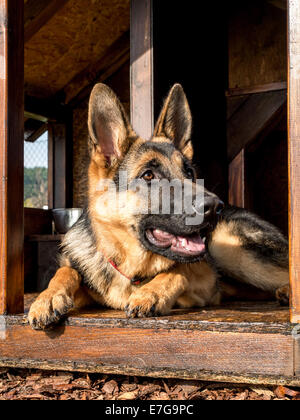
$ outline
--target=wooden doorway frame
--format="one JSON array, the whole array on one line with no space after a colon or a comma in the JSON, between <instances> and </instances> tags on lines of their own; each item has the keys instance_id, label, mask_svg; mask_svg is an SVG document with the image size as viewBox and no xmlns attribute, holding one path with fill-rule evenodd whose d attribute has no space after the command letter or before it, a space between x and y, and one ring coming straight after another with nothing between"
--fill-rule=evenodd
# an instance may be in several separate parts
<instances>
[{"instance_id":1,"label":"wooden doorway frame","mask_svg":"<svg viewBox=\"0 0 300 420\"><path fill-rule=\"evenodd\" d=\"M290 306L291 312L291 322L296 323L300 323L300 109L299 105L300 97L300 3L296 0L289 0L288 3L288 134L289 176L289 220L290 266L290 276L291 298Z\"/></svg>"},{"instance_id":2,"label":"wooden doorway frame","mask_svg":"<svg viewBox=\"0 0 300 420\"><path fill-rule=\"evenodd\" d=\"M192 320L169 318L162 320L128 320L116 313L109 317L98 312L96 316L75 314L69 318L68 322L52 332L35 332L27 325L23 312L23 111L23 3L18 0L0 0L0 142L0 173L2 181L0 191L1 246L0 251L0 366L29 367L49 369L61 369L111 373L239 382L300 384L300 339L294 324L284 321L276 323L268 322L224 322L203 320L199 314ZM300 157L300 50L300 6L298 0L290 0L288 4L289 12L289 139L290 177L290 250L292 302L291 307L291 322L300 322L300 260L299 256L300 210L300 166L297 161ZM154 88L152 48L152 0L145 0L146 7L140 8L141 0L132 0L131 45L131 71L132 121L140 136L149 137L153 127L153 92ZM139 79L141 67L146 66L142 79Z\"/></svg>"}]
</instances>

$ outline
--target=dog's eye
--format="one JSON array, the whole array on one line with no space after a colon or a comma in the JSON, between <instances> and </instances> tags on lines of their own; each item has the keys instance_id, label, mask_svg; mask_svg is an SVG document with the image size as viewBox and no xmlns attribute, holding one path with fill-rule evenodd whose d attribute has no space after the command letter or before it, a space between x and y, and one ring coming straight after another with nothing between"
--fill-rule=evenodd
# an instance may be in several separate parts
<instances>
[{"instance_id":1,"label":"dog's eye","mask_svg":"<svg viewBox=\"0 0 300 420\"><path fill-rule=\"evenodd\" d=\"M147 170L142 176L142 178L146 181L150 181L154 179L155 177L152 171L151 170Z\"/></svg>"},{"instance_id":2,"label":"dog's eye","mask_svg":"<svg viewBox=\"0 0 300 420\"><path fill-rule=\"evenodd\" d=\"M186 173L188 177L189 178L193 180L194 180L194 172L191 168L187 168L186 171Z\"/></svg>"}]
</instances>

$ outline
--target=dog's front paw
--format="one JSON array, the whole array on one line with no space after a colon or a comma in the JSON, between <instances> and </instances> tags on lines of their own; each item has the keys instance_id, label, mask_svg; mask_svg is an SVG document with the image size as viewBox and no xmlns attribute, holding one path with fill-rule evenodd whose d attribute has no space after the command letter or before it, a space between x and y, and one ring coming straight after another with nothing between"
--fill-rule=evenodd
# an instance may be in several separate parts
<instances>
[{"instance_id":1,"label":"dog's front paw","mask_svg":"<svg viewBox=\"0 0 300 420\"><path fill-rule=\"evenodd\" d=\"M32 305L29 312L28 316L28 320L32 328L38 330L42 330L47 328L53 325L58 323L63 316L66 315L69 310L73 308L74 304L74 300L68 295L61 291L55 291L48 289L42 293Z\"/></svg>"},{"instance_id":2,"label":"dog's front paw","mask_svg":"<svg viewBox=\"0 0 300 420\"><path fill-rule=\"evenodd\" d=\"M289 285L285 285L285 286L278 288L275 293L277 301L283 306L288 306L289 304L289 298L290 290Z\"/></svg>"},{"instance_id":3,"label":"dog's front paw","mask_svg":"<svg viewBox=\"0 0 300 420\"><path fill-rule=\"evenodd\" d=\"M147 317L152 317L160 315L164 315L168 313L170 309L166 303L161 299L160 299L158 294L154 292L147 292L140 289L130 296L128 305L126 306L125 311L128 318L133 318L140 317L138 318Z\"/></svg>"}]
</instances>

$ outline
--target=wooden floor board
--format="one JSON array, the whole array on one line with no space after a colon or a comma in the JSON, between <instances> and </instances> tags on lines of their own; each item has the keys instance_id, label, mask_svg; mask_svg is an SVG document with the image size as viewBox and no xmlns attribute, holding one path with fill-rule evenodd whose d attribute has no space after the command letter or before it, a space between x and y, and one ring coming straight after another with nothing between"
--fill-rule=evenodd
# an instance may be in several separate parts
<instances>
[{"instance_id":1,"label":"wooden floor board","mask_svg":"<svg viewBox=\"0 0 300 420\"><path fill-rule=\"evenodd\" d=\"M293 325L288 322L288 309L280 307L276 302L244 303L239 302L218 307L187 311L183 310L174 310L170 316L145 319L126 319L123 312L100 308L91 309L81 313L73 311L61 326L45 332L33 331L27 323L26 315L2 317L0 321L0 366L7 366L109 373L158 377L175 377L179 378L236 382L263 383L300 384L300 377L295 376ZM27 309L35 296L31 295L26 297Z\"/></svg>"},{"instance_id":2,"label":"wooden floor board","mask_svg":"<svg viewBox=\"0 0 300 420\"><path fill-rule=\"evenodd\" d=\"M161 320L162 322L169 321L207 321L211 322L250 323L266 323L285 324L289 322L289 309L280 305L276 302L229 302L216 307L197 308L188 310L180 309L174 309L170 316L155 318L155 322ZM102 319L112 319L125 320L126 318L124 311L118 311L107 308L96 307L83 310L79 312L75 311L71 312L70 317L70 323L77 317L81 318ZM25 297L25 311L26 313L38 294L27 294ZM134 320L143 322L143 320Z\"/></svg>"}]
</instances>

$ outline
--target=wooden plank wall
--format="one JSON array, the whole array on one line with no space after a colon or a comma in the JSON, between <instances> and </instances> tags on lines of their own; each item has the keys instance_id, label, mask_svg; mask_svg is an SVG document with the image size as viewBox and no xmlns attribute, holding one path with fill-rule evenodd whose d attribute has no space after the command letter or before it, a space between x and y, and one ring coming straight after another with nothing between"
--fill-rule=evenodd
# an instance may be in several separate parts
<instances>
[{"instance_id":1,"label":"wooden plank wall","mask_svg":"<svg viewBox=\"0 0 300 420\"><path fill-rule=\"evenodd\" d=\"M24 15L24 1L14 0L0 0L0 173L1 177L0 192L0 235L1 239L0 258L0 314L23 312L23 187L23 169L24 107L23 103L24 65L23 23Z\"/></svg>"},{"instance_id":2,"label":"wooden plank wall","mask_svg":"<svg viewBox=\"0 0 300 420\"><path fill-rule=\"evenodd\" d=\"M286 59L287 55L286 40L286 15L285 11L275 7L265 1L257 0L245 0L243 1L234 1L226 2L229 20L228 25L228 44L229 64L228 69L229 89L236 88L245 89L249 90L250 87L278 82L286 82Z\"/></svg>"},{"instance_id":3,"label":"wooden plank wall","mask_svg":"<svg viewBox=\"0 0 300 420\"><path fill-rule=\"evenodd\" d=\"M228 144L227 151L229 160L233 160L242 148L246 148L254 140L265 131L266 133L270 127L280 119L279 117L284 107L286 107L286 90L278 90L250 95L235 114L228 120L227 129Z\"/></svg>"},{"instance_id":4,"label":"wooden plank wall","mask_svg":"<svg viewBox=\"0 0 300 420\"><path fill-rule=\"evenodd\" d=\"M288 50L289 62L288 92L289 132L288 140L289 148L289 227L290 252L290 271L291 293L291 322L300 322L300 167L299 163L300 155L300 108L299 104L300 100L300 4L298 0L289 0L289 17L288 22L289 28L288 32L289 36Z\"/></svg>"}]
</instances>

